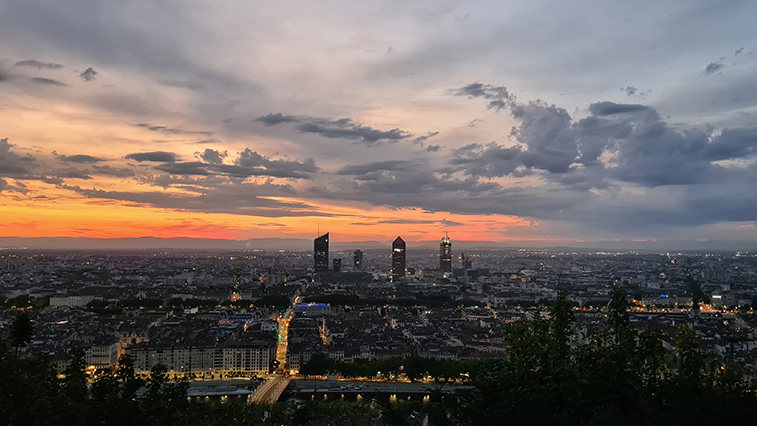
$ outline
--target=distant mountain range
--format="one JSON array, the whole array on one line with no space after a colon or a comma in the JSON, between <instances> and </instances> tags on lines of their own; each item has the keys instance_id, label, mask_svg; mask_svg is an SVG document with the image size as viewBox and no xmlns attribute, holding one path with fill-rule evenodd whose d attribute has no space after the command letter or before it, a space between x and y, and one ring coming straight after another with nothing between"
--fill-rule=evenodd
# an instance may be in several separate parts
<instances>
[{"instance_id":1,"label":"distant mountain range","mask_svg":"<svg viewBox=\"0 0 757 426\"><path fill-rule=\"evenodd\" d=\"M154 250L158 249L189 250L313 250L313 241L309 239L287 238L268 238L240 240L187 238L155 238L151 237L106 239L65 237L44 237L38 238L0 237L0 249L65 250ZM594 250L629 250L720 251L744 251L757 252L757 242L745 247L733 242L703 241L642 241L620 240L593 241L584 243L571 243L564 241L550 245L540 241L522 241L500 242L478 241L460 241L452 239L453 249L491 249L536 248ZM391 239L385 242L369 241L340 241L332 236L330 247L331 251L386 249L391 248ZM426 241L412 242L408 241L408 249L437 249L439 241Z\"/></svg>"}]
</instances>

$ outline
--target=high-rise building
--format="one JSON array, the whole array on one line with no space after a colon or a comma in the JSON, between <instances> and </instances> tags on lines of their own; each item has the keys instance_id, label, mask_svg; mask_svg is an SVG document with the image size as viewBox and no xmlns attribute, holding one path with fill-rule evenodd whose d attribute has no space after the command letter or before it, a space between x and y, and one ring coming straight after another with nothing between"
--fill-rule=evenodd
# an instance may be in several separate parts
<instances>
[{"instance_id":1,"label":"high-rise building","mask_svg":"<svg viewBox=\"0 0 757 426\"><path fill-rule=\"evenodd\" d=\"M398 236L392 244L392 277L393 281L405 276L406 266L406 243L402 238Z\"/></svg>"},{"instance_id":2,"label":"high-rise building","mask_svg":"<svg viewBox=\"0 0 757 426\"><path fill-rule=\"evenodd\" d=\"M363 253L360 249L356 249L353 254L353 264L354 270L359 271L363 269Z\"/></svg>"},{"instance_id":3,"label":"high-rise building","mask_svg":"<svg viewBox=\"0 0 757 426\"><path fill-rule=\"evenodd\" d=\"M463 270L468 270L472 269L472 260L463 253L461 253L461 265Z\"/></svg>"},{"instance_id":4,"label":"high-rise building","mask_svg":"<svg viewBox=\"0 0 757 426\"><path fill-rule=\"evenodd\" d=\"M440 270L444 273L452 273L452 265L451 242L447 234L440 242Z\"/></svg>"},{"instance_id":5,"label":"high-rise building","mask_svg":"<svg viewBox=\"0 0 757 426\"><path fill-rule=\"evenodd\" d=\"M329 233L327 233L321 236L320 236L314 240L314 272L316 273L329 272Z\"/></svg>"},{"instance_id":6,"label":"high-rise building","mask_svg":"<svg viewBox=\"0 0 757 426\"><path fill-rule=\"evenodd\" d=\"M333 272L341 272L341 268L342 264L341 258L334 258L333 261L333 269L332 267Z\"/></svg>"}]
</instances>

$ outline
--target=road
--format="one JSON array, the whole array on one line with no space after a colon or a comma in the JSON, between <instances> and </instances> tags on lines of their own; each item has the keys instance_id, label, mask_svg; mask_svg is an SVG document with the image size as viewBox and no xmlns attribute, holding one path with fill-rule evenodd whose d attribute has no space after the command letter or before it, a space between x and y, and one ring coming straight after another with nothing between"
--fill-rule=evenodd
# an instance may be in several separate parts
<instances>
[{"instance_id":1,"label":"road","mask_svg":"<svg viewBox=\"0 0 757 426\"><path fill-rule=\"evenodd\" d=\"M288 345L288 332L289 324L293 316L291 309L288 309L286 313L280 316L278 320L279 325L278 332L278 343L276 353L276 359L280 362L277 370L278 374L284 371L286 363L286 357Z\"/></svg>"},{"instance_id":2,"label":"road","mask_svg":"<svg viewBox=\"0 0 757 426\"><path fill-rule=\"evenodd\" d=\"M262 385L257 388L252 396L251 401L252 403L273 404L278 400L281 394L290 382L290 378L280 374L276 374L269 377Z\"/></svg>"}]
</instances>

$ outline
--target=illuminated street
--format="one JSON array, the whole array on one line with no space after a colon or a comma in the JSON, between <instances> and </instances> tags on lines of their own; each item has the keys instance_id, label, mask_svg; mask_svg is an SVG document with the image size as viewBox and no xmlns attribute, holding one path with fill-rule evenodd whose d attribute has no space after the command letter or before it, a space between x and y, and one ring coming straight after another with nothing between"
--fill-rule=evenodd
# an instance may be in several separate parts
<instances>
[{"instance_id":1,"label":"illuminated street","mask_svg":"<svg viewBox=\"0 0 757 426\"><path fill-rule=\"evenodd\" d=\"M286 360L288 341L288 334L289 324L294 314L291 310L287 310L285 314L279 317L278 321L279 325L278 334L278 344L276 354L276 359L280 362L275 372L284 372L286 364Z\"/></svg>"}]
</instances>

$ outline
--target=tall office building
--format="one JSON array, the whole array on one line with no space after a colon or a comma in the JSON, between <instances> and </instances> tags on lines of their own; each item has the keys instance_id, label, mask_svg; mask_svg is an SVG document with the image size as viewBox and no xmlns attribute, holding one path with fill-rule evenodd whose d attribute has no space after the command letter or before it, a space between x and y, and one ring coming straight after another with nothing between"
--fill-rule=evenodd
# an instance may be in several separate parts
<instances>
[{"instance_id":1,"label":"tall office building","mask_svg":"<svg viewBox=\"0 0 757 426\"><path fill-rule=\"evenodd\" d=\"M314 272L316 273L329 272L329 232L319 237L314 240Z\"/></svg>"},{"instance_id":2,"label":"tall office building","mask_svg":"<svg viewBox=\"0 0 757 426\"><path fill-rule=\"evenodd\" d=\"M472 260L463 253L461 253L461 266L463 270L468 270L472 269Z\"/></svg>"},{"instance_id":3,"label":"tall office building","mask_svg":"<svg viewBox=\"0 0 757 426\"><path fill-rule=\"evenodd\" d=\"M363 253L360 249L356 249L353 254L353 264L354 270L359 271L363 270Z\"/></svg>"},{"instance_id":4,"label":"tall office building","mask_svg":"<svg viewBox=\"0 0 757 426\"><path fill-rule=\"evenodd\" d=\"M342 265L341 258L334 258L333 261L333 269L332 267L333 272L341 272L341 267Z\"/></svg>"},{"instance_id":5,"label":"tall office building","mask_svg":"<svg viewBox=\"0 0 757 426\"><path fill-rule=\"evenodd\" d=\"M444 273L452 273L452 265L451 242L447 234L440 242L440 270Z\"/></svg>"},{"instance_id":6,"label":"tall office building","mask_svg":"<svg viewBox=\"0 0 757 426\"><path fill-rule=\"evenodd\" d=\"M405 276L406 266L406 243L402 238L398 236L392 244L392 280L394 281Z\"/></svg>"}]
</instances>

